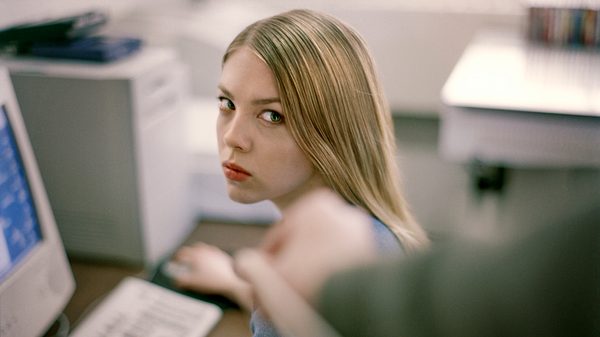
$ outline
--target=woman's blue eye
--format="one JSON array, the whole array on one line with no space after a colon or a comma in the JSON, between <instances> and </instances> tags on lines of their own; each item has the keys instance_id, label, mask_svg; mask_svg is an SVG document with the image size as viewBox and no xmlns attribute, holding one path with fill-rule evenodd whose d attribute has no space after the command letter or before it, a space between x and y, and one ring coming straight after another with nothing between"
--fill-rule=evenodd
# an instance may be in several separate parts
<instances>
[{"instance_id":1,"label":"woman's blue eye","mask_svg":"<svg viewBox=\"0 0 600 337\"><path fill-rule=\"evenodd\" d=\"M219 108L222 110L235 110L235 106L233 102L229 99L225 97L218 97L219 101Z\"/></svg>"},{"instance_id":2,"label":"woman's blue eye","mask_svg":"<svg viewBox=\"0 0 600 337\"><path fill-rule=\"evenodd\" d=\"M258 117L270 123L277 124L279 124L283 122L283 115L275 111L268 110L263 112Z\"/></svg>"}]
</instances>

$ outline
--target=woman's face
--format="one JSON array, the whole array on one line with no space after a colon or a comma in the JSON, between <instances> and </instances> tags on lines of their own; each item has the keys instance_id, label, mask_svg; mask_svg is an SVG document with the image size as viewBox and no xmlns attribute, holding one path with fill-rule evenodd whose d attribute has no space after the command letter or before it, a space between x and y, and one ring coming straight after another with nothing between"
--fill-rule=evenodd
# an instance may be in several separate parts
<instances>
[{"instance_id":1,"label":"woman's face","mask_svg":"<svg viewBox=\"0 0 600 337\"><path fill-rule=\"evenodd\" d=\"M288 128L285 114L280 103L279 94L273 74L266 64L247 47L242 47L229 56L223 67L219 85L219 116L217 122L217 132L220 158L227 183L228 194L232 200L243 203L252 203L264 200L271 200L282 212L290 202L306 192L323 185L320 177L292 137Z\"/></svg>"}]
</instances>

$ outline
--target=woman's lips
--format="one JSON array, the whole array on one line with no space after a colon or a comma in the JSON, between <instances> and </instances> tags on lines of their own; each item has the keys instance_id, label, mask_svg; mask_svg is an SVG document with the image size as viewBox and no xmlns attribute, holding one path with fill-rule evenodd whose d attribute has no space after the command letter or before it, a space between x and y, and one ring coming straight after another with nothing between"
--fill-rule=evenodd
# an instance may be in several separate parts
<instances>
[{"instance_id":1,"label":"woman's lips","mask_svg":"<svg viewBox=\"0 0 600 337\"><path fill-rule=\"evenodd\" d=\"M250 173L240 166L237 165L233 163L228 162L224 162L226 163L223 163L223 171L226 178L235 181L241 182L246 180L252 176Z\"/></svg>"}]
</instances>

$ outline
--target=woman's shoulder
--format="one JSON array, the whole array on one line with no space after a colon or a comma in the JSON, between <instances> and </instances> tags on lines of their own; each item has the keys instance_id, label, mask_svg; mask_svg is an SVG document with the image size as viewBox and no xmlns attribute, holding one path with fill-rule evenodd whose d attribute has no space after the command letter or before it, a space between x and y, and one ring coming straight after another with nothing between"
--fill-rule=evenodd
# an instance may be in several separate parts
<instances>
[{"instance_id":1,"label":"woman's shoulder","mask_svg":"<svg viewBox=\"0 0 600 337\"><path fill-rule=\"evenodd\" d=\"M370 216L376 243L379 252L383 254L392 253L404 253L404 248L398 237L394 234L390 228L374 216Z\"/></svg>"}]
</instances>

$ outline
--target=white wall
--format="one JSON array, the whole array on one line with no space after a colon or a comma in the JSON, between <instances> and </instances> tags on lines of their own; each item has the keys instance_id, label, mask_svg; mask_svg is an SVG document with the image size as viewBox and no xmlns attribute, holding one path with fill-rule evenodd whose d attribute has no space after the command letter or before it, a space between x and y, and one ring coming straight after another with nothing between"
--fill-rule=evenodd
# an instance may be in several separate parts
<instances>
[{"instance_id":1,"label":"white wall","mask_svg":"<svg viewBox=\"0 0 600 337\"><path fill-rule=\"evenodd\" d=\"M307 7L328 12L352 25L365 38L376 61L387 97L394 113L406 115L429 116L437 116L441 88L464 49L477 31L485 27L496 27L500 29L522 29L525 12L520 0L361 0L334 1L305 0L291 1L263 0L258 2L272 4L279 10L297 7Z\"/></svg>"},{"instance_id":2,"label":"white wall","mask_svg":"<svg viewBox=\"0 0 600 337\"><path fill-rule=\"evenodd\" d=\"M339 1L277 1L273 0L231 1L200 1L193 3L186 1L157 2L156 6L145 6L116 22L108 29L113 33L132 33L144 36L149 43L168 44L177 48L185 62L190 64L194 92L199 95L214 95L214 89L219 73L220 58L226 46L236 33L255 20L296 7L312 8L333 14L356 28L365 38L376 60L386 94L394 113L427 116L436 116L439 103L440 90L462 52L475 33L481 28L496 27L503 29L521 29L524 16L518 0L506 0L502 1L434 0L417 2L382 0L369 1L357 0L346 2L341 6Z\"/></svg>"}]
</instances>

